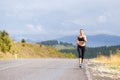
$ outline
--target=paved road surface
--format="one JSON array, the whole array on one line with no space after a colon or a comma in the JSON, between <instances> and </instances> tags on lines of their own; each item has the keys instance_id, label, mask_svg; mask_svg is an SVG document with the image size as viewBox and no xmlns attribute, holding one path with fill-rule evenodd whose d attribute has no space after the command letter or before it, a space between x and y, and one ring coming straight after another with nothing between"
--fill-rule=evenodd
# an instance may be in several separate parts
<instances>
[{"instance_id":1,"label":"paved road surface","mask_svg":"<svg viewBox=\"0 0 120 80\"><path fill-rule=\"evenodd\" d=\"M78 67L78 63L77 59L23 59L21 60L0 60L0 80L88 80L87 77L85 65L84 67L85 68L81 69Z\"/></svg>"}]
</instances>

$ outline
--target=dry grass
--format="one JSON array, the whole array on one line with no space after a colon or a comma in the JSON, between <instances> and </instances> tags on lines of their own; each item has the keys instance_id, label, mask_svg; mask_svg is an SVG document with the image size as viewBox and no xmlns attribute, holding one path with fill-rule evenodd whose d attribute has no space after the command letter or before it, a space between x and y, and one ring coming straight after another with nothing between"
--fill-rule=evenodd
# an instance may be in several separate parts
<instances>
[{"instance_id":1,"label":"dry grass","mask_svg":"<svg viewBox=\"0 0 120 80\"><path fill-rule=\"evenodd\" d=\"M115 55L110 55L109 57L101 55L94 59L90 60L89 65L89 69L91 70L93 79L95 80L99 80L96 78L100 78L100 77L105 80L108 78L108 80L109 80L110 77L110 80L120 80L120 53L116 53Z\"/></svg>"},{"instance_id":2,"label":"dry grass","mask_svg":"<svg viewBox=\"0 0 120 80\"><path fill-rule=\"evenodd\" d=\"M98 58L93 59L93 61L106 64L106 66L108 66L110 68L116 69L120 69L120 56L116 54L117 55L110 55L109 57L103 56L102 55L97 57Z\"/></svg>"},{"instance_id":3,"label":"dry grass","mask_svg":"<svg viewBox=\"0 0 120 80\"><path fill-rule=\"evenodd\" d=\"M58 51L54 48L47 46L36 44L32 44L26 43L25 46L24 45L23 47L21 43L15 43L13 42L12 44L12 48L10 52L8 53L4 53L0 52L0 59L4 59L15 58L15 54L17 54L18 58L50 58L48 57L53 58L73 58L76 56L72 54L64 54Z\"/></svg>"}]
</instances>

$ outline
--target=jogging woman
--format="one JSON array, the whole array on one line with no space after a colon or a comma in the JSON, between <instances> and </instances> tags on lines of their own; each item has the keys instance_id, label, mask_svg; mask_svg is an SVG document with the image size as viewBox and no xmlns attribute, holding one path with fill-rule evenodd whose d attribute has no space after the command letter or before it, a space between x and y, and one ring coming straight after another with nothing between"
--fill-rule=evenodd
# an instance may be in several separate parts
<instances>
[{"instance_id":1,"label":"jogging woman","mask_svg":"<svg viewBox=\"0 0 120 80\"><path fill-rule=\"evenodd\" d=\"M80 33L77 38L77 48L79 60L79 67L82 68L83 59L84 59L85 48L85 44L87 40L85 33L84 35L84 30L82 29L80 29Z\"/></svg>"}]
</instances>

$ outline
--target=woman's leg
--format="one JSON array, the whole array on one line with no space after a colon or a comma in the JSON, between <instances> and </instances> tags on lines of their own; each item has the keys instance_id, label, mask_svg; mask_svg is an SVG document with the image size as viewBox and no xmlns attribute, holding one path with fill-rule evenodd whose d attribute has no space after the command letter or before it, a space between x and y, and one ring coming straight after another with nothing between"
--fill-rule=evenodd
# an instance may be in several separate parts
<instances>
[{"instance_id":1,"label":"woman's leg","mask_svg":"<svg viewBox=\"0 0 120 80\"><path fill-rule=\"evenodd\" d=\"M82 58L81 63L83 63L84 56L85 50L85 46L83 46L81 50L82 52Z\"/></svg>"},{"instance_id":2,"label":"woman's leg","mask_svg":"<svg viewBox=\"0 0 120 80\"><path fill-rule=\"evenodd\" d=\"M83 63L82 62L82 52L81 47L77 47L78 54L79 60L79 64Z\"/></svg>"}]
</instances>

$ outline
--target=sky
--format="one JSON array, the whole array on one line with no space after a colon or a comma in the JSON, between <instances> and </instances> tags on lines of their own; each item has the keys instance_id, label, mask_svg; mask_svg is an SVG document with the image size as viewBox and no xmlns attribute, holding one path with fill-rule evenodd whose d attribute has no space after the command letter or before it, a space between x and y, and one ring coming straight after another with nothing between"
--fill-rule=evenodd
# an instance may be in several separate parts
<instances>
[{"instance_id":1,"label":"sky","mask_svg":"<svg viewBox=\"0 0 120 80\"><path fill-rule=\"evenodd\" d=\"M105 34L115 35L120 36L120 0L0 0L0 30L4 30L8 32L11 35L22 35L26 34L31 35L38 35L41 37L45 36L48 38L54 38L71 35L75 35L79 34L79 29L84 29L86 34L88 35Z\"/></svg>"}]
</instances>

